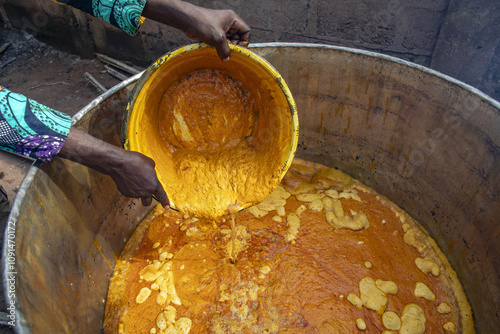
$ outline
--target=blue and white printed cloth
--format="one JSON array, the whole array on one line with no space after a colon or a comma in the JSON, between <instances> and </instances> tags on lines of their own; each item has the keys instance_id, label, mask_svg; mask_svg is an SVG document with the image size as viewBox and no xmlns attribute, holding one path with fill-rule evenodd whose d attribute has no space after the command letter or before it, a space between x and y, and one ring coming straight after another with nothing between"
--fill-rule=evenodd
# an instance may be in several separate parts
<instances>
[{"instance_id":1,"label":"blue and white printed cloth","mask_svg":"<svg viewBox=\"0 0 500 334\"><path fill-rule=\"evenodd\" d=\"M70 116L47 107L22 95L10 91L0 86L0 148L9 151L25 156L44 161L49 161L59 153L69 133L72 121ZM143 20L141 14L147 0L54 0L54 1L74 7L106 21L119 28L131 35L135 35Z\"/></svg>"},{"instance_id":2,"label":"blue and white printed cloth","mask_svg":"<svg viewBox=\"0 0 500 334\"><path fill-rule=\"evenodd\" d=\"M117 27L131 35L135 35L138 29L144 20L141 15L147 0L57 0L54 1L68 5L81 10L105 21Z\"/></svg>"}]
</instances>

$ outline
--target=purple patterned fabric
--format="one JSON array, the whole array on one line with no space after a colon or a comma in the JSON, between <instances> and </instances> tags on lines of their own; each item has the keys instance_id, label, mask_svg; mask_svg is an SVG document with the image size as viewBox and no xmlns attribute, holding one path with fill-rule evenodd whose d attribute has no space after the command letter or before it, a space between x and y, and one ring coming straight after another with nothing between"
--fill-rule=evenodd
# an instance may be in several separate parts
<instances>
[{"instance_id":1,"label":"purple patterned fabric","mask_svg":"<svg viewBox=\"0 0 500 334\"><path fill-rule=\"evenodd\" d=\"M20 94L15 93L0 87L0 148L12 152L35 159L39 159L46 162L51 160L60 151L70 131L71 125L71 118L70 116L47 107Z\"/></svg>"},{"instance_id":2,"label":"purple patterned fabric","mask_svg":"<svg viewBox=\"0 0 500 334\"><path fill-rule=\"evenodd\" d=\"M58 154L64 143L65 139L59 137L55 137L46 135L37 135L24 138L15 145L16 147L17 153L26 156L30 156L34 151L36 156L35 158L43 161L47 162L54 158L54 156Z\"/></svg>"}]
</instances>

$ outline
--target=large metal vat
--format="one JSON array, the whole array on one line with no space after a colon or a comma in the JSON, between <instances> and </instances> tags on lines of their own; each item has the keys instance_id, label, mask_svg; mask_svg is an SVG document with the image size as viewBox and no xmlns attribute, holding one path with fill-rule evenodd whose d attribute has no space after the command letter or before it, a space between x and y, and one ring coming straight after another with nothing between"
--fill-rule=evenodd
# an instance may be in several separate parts
<instances>
[{"instance_id":1,"label":"large metal vat","mask_svg":"<svg viewBox=\"0 0 500 334\"><path fill-rule=\"evenodd\" d=\"M297 103L301 127L297 156L341 169L387 196L416 218L437 242L457 272L474 311L477 333L493 333L498 331L500 303L500 226L500 104L467 85L420 66L378 54L337 47L300 44L254 44L252 49L273 64L287 82ZM121 197L110 178L71 162L56 159L51 164L33 165L16 198L5 236L4 257L5 279L15 278L15 330L19 333L95 333L100 332L108 283L115 261L130 234L149 209L141 207L140 202ZM75 116L76 126L106 141L120 145L121 117L136 76L110 90ZM13 288L6 279L7 295ZM17 275L9 274L11 263Z\"/></svg>"}]
</instances>

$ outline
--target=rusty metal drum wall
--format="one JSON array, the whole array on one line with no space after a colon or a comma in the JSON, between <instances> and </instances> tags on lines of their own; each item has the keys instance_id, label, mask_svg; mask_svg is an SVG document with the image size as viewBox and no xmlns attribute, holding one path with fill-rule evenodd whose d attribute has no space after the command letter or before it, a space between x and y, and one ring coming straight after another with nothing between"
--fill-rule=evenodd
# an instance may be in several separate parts
<instances>
[{"instance_id":1,"label":"rusty metal drum wall","mask_svg":"<svg viewBox=\"0 0 500 334\"><path fill-rule=\"evenodd\" d=\"M297 103L300 126L297 156L338 168L358 179L395 202L422 224L444 252L460 278L474 313L477 333L494 333L498 328L500 303L500 244L496 240L500 234L500 163L500 104L467 85L417 65L379 54L344 48L303 44L260 44L252 46L252 50L267 59L285 79ZM32 167L15 200L10 222L16 225L16 287L17 325L14 329L19 333L46 333L51 332L96 333L101 329L108 282L117 257L131 232L150 208L143 208L138 202L121 197L111 179L77 164L57 159L50 163ZM121 119L135 77L112 89L79 113L75 119L76 126L119 146ZM4 268L7 250L4 246Z\"/></svg>"},{"instance_id":2,"label":"rusty metal drum wall","mask_svg":"<svg viewBox=\"0 0 500 334\"><path fill-rule=\"evenodd\" d=\"M417 65L379 54L344 48L298 44L287 45L274 44L260 47L258 53L269 61L287 81L297 104L300 126L297 156L327 165L337 167L388 197L420 222L446 255L460 278L474 313L476 328L479 333L491 333L497 331L500 306L500 244L497 239L500 235L500 132L500 104L471 87L444 75Z\"/></svg>"},{"instance_id":3,"label":"rusty metal drum wall","mask_svg":"<svg viewBox=\"0 0 500 334\"><path fill-rule=\"evenodd\" d=\"M6 295L15 293L15 333L101 333L105 299L110 278L117 258L134 229L151 208L144 208L139 201L122 197L111 178L71 161L56 158L49 163L34 163L22 183L14 201L7 226L15 227L15 254L11 253L12 233L6 233L3 252L4 288ZM99 97L73 117L74 126L110 143L121 145L121 121L133 83L138 79L138 75L121 83ZM8 279L13 277L16 285L12 288Z\"/></svg>"}]
</instances>

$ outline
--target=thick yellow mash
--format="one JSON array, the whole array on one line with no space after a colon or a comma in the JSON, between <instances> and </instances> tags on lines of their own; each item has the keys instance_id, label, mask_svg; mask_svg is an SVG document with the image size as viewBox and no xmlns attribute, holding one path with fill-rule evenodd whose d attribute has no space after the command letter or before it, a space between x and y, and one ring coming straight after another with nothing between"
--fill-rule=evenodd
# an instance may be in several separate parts
<instances>
[{"instance_id":1,"label":"thick yellow mash","mask_svg":"<svg viewBox=\"0 0 500 334\"><path fill-rule=\"evenodd\" d=\"M471 310L456 274L436 244L410 216L387 199L340 171L317 164L295 160L280 185L262 202L236 214L236 241L232 241L231 220L229 215L216 220L200 219L159 208L138 227L118 261L109 287L104 326L106 334L126 333L131 334L280 333L285 334L319 333L381 333L385 334L474 333ZM233 262L233 247L238 258Z\"/></svg>"},{"instance_id":2,"label":"thick yellow mash","mask_svg":"<svg viewBox=\"0 0 500 334\"><path fill-rule=\"evenodd\" d=\"M273 120L273 115L263 116L252 91L221 70L210 70L206 69L193 72L167 89L161 100L158 112L158 125L163 143L163 150L168 151L172 160L166 171L160 170L160 179L164 182L172 201L181 212L198 217L216 218L228 213L227 206L236 204L243 205L262 201L280 182L282 158L281 145L270 145L279 140L279 123ZM159 160L158 164L165 163Z\"/></svg>"}]
</instances>

